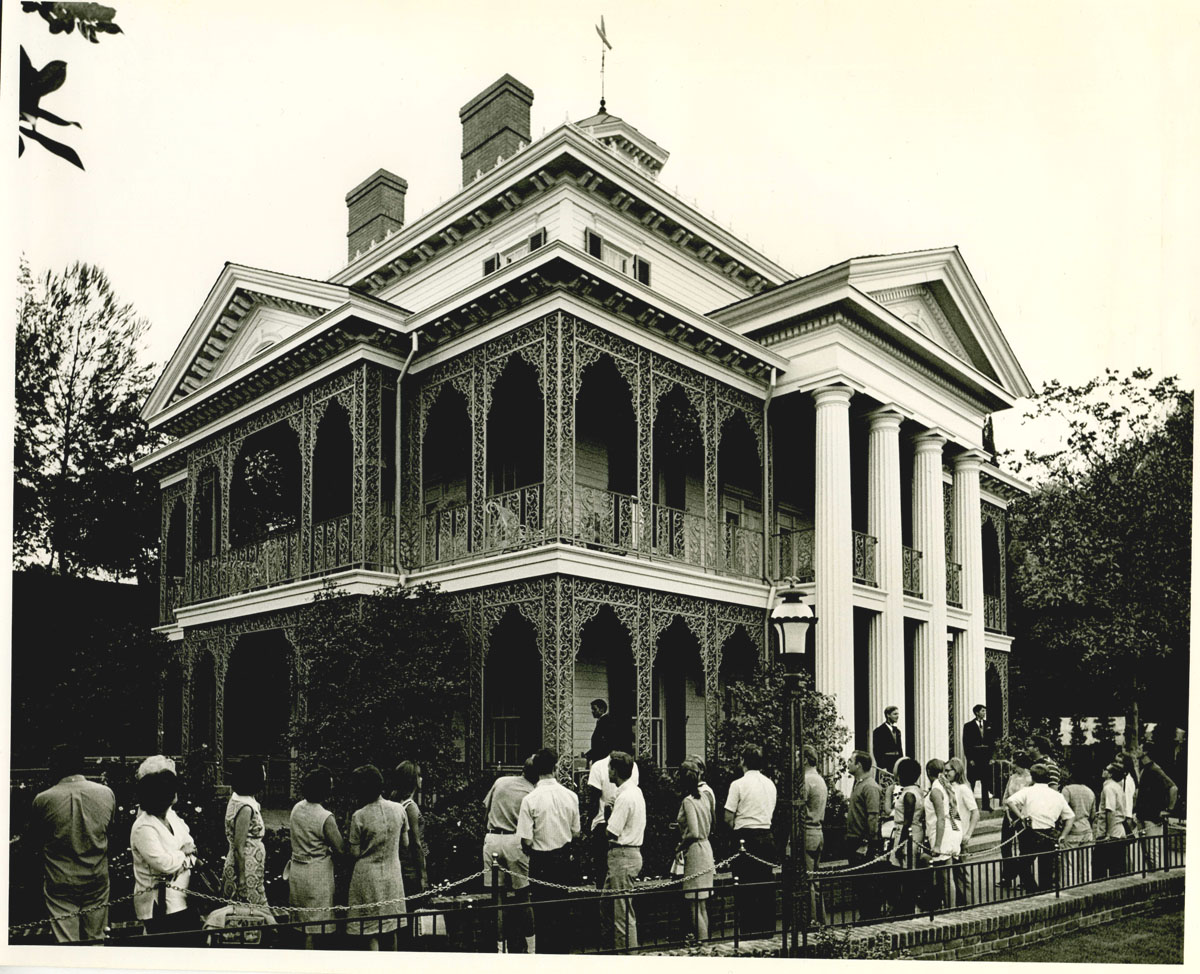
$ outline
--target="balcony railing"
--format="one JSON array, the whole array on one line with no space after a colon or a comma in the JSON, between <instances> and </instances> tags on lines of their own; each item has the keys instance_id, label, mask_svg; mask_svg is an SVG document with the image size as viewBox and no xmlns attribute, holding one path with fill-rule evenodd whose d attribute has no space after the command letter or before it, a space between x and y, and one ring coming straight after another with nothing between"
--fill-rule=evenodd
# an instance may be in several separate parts
<instances>
[{"instance_id":1,"label":"balcony railing","mask_svg":"<svg viewBox=\"0 0 1200 974\"><path fill-rule=\"evenodd\" d=\"M227 562L229 594L274 586L299 578L301 572L298 528L270 536L262 540L231 549Z\"/></svg>"},{"instance_id":2,"label":"balcony railing","mask_svg":"<svg viewBox=\"0 0 1200 974\"><path fill-rule=\"evenodd\" d=\"M727 522L721 525L722 537L721 557L723 570L729 573L754 578L760 578L763 571L762 553L763 539L762 531Z\"/></svg>"},{"instance_id":3,"label":"balcony railing","mask_svg":"<svg viewBox=\"0 0 1200 974\"><path fill-rule=\"evenodd\" d=\"M862 532L853 531L853 581L876 588L878 584L876 553L876 538Z\"/></svg>"},{"instance_id":4,"label":"balcony railing","mask_svg":"<svg viewBox=\"0 0 1200 974\"><path fill-rule=\"evenodd\" d=\"M814 558L815 532L811 529L781 531L773 537L774 551L774 578L779 579L791 577L802 583L812 583L815 579Z\"/></svg>"},{"instance_id":5,"label":"balcony railing","mask_svg":"<svg viewBox=\"0 0 1200 974\"><path fill-rule=\"evenodd\" d=\"M902 577L903 591L906 596L921 597L923 593L921 568L922 562L922 551L903 545L902 550Z\"/></svg>"},{"instance_id":6,"label":"balcony railing","mask_svg":"<svg viewBox=\"0 0 1200 974\"><path fill-rule=\"evenodd\" d=\"M576 484L574 494L573 536L576 541L587 546L612 550L629 551L636 550L638 537L638 504L635 497L597 488Z\"/></svg>"},{"instance_id":7,"label":"balcony railing","mask_svg":"<svg viewBox=\"0 0 1200 974\"><path fill-rule=\"evenodd\" d=\"M431 512L424 515L422 527L423 564L428 565L453 562L468 556L471 546L471 513L469 503Z\"/></svg>"},{"instance_id":8,"label":"balcony railing","mask_svg":"<svg viewBox=\"0 0 1200 974\"><path fill-rule=\"evenodd\" d=\"M169 623L174 621L174 614L183 599L184 591L184 578L180 576L163 575L160 592L160 610L159 619L160 623Z\"/></svg>"},{"instance_id":9,"label":"balcony railing","mask_svg":"<svg viewBox=\"0 0 1200 974\"><path fill-rule=\"evenodd\" d=\"M961 583L961 566L958 562L946 561L946 599L948 604L961 608L962 604Z\"/></svg>"},{"instance_id":10,"label":"balcony railing","mask_svg":"<svg viewBox=\"0 0 1200 974\"><path fill-rule=\"evenodd\" d=\"M353 562L353 515L349 513L313 524L312 549L312 573L323 573L351 566Z\"/></svg>"},{"instance_id":11,"label":"balcony railing","mask_svg":"<svg viewBox=\"0 0 1200 974\"><path fill-rule=\"evenodd\" d=\"M652 508L652 551L657 556L666 557L700 567L705 565L706 520L703 514L690 512L655 503Z\"/></svg>"},{"instance_id":12,"label":"balcony railing","mask_svg":"<svg viewBox=\"0 0 1200 974\"><path fill-rule=\"evenodd\" d=\"M1003 602L1001 595L989 594L984 594L984 607L985 629L1000 633L1006 633L1006 622Z\"/></svg>"},{"instance_id":13,"label":"balcony railing","mask_svg":"<svg viewBox=\"0 0 1200 974\"><path fill-rule=\"evenodd\" d=\"M537 483L488 497L485 506L484 549L494 551L522 547L542 540L543 530L544 495L542 483Z\"/></svg>"}]
</instances>

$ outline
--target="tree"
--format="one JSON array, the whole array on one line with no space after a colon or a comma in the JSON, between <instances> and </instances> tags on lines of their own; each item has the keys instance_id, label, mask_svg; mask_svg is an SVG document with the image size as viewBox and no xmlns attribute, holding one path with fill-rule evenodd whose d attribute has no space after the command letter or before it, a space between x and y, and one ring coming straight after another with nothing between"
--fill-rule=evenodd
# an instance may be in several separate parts
<instances>
[{"instance_id":1,"label":"tree","mask_svg":"<svg viewBox=\"0 0 1200 974\"><path fill-rule=\"evenodd\" d=\"M294 724L293 738L298 750L312 761L342 772L370 762L386 773L402 760L414 760L422 767L427 791L449 792L462 784L462 761L456 740L464 736L460 721L466 702L467 644L460 626L448 609L446 597L428 585L409 588L395 586L364 597L321 592L296 631L297 650L308 669L307 713Z\"/></svg>"},{"instance_id":2,"label":"tree","mask_svg":"<svg viewBox=\"0 0 1200 974\"><path fill-rule=\"evenodd\" d=\"M1191 496L1194 396L1170 378L1154 381L1150 371L1138 369L1125 377L1113 371L1078 387L1049 382L1035 401L1032 417L1056 425L1063 438L1053 450L1027 452L1016 468L1037 483L1033 494L1010 507L1010 532L1017 628L1025 644L1021 660L1022 694L1038 712L1057 713L1063 685L1088 700L1091 712L1112 712L1112 706L1126 706L1131 729L1139 727L1139 712L1148 706L1165 721L1179 723L1186 708L1190 592Z\"/></svg>"},{"instance_id":3,"label":"tree","mask_svg":"<svg viewBox=\"0 0 1200 974\"><path fill-rule=\"evenodd\" d=\"M81 127L80 123L66 120L42 107L40 103L45 96L61 88L66 80L67 63L60 60L50 61L40 69L35 69L22 46L20 51L19 156L23 155L26 137L83 170L83 163L74 149L46 135L36 128L39 120L62 126ZM51 34L72 33L78 25L79 35L97 44L99 33L121 34L121 28L112 21L116 13L115 9L90 2L33 2L22 0L22 11L28 13L37 13L47 22Z\"/></svg>"},{"instance_id":4,"label":"tree","mask_svg":"<svg viewBox=\"0 0 1200 974\"><path fill-rule=\"evenodd\" d=\"M16 349L16 425L14 443L14 555L19 567L40 563L62 575L154 578L158 525L155 485L132 471L133 462L151 450L159 438L149 432L138 412L151 387L152 365L137 362L147 322L117 298L101 269L77 262L62 274L47 273L34 280L25 261L20 262Z\"/></svg>"}]
</instances>

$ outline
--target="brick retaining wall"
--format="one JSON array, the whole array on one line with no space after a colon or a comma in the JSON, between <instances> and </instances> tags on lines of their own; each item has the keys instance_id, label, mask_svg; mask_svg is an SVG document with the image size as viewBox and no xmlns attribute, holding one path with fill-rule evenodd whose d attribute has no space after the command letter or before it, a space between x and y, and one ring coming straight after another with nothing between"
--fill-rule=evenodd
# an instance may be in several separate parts
<instances>
[{"instance_id":1,"label":"brick retaining wall","mask_svg":"<svg viewBox=\"0 0 1200 974\"><path fill-rule=\"evenodd\" d=\"M1168 873L1123 877L1062 891L1057 898L1051 893L964 910L931 919L923 918L889 922L856 928L849 933L850 942L871 940L882 935L889 937L892 950L920 960L969 960L985 954L1043 941L1056 935L1101 924L1126 916L1148 912L1159 904L1183 901L1185 869L1172 870ZM737 956L778 956L780 941L778 937L769 940L743 941L736 953L732 943L714 944L696 948L661 952L674 955Z\"/></svg>"}]
</instances>

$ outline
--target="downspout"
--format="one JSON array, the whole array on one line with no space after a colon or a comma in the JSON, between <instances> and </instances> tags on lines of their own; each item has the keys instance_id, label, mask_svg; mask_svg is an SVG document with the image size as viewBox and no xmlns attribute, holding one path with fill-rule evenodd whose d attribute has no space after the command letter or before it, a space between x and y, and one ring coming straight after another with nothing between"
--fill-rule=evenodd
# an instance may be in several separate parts
<instances>
[{"instance_id":1,"label":"downspout","mask_svg":"<svg viewBox=\"0 0 1200 974\"><path fill-rule=\"evenodd\" d=\"M414 331L411 336L411 348L397 376L396 383L394 444L394 562L399 578L398 585L403 588L407 576L401 570L401 555L402 489L401 463L402 457L402 403L401 386L418 348L419 331Z\"/></svg>"},{"instance_id":2,"label":"downspout","mask_svg":"<svg viewBox=\"0 0 1200 974\"><path fill-rule=\"evenodd\" d=\"M771 442L769 431L769 409L777 383L777 370L772 366L770 374L770 380L763 406L763 543L763 570L764 580L770 584L766 607L768 616L764 622L765 632L764 647L770 648L770 615L773 607L777 587L769 568L771 561L770 545L772 512L768 503L774 499L769 496L771 466L769 453Z\"/></svg>"}]
</instances>

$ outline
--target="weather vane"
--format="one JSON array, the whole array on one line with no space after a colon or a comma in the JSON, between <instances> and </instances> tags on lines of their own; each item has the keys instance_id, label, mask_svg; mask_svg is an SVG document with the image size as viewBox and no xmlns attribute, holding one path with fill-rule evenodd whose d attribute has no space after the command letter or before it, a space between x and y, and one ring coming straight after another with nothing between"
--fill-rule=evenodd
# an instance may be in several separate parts
<instances>
[{"instance_id":1,"label":"weather vane","mask_svg":"<svg viewBox=\"0 0 1200 974\"><path fill-rule=\"evenodd\" d=\"M606 50L613 48L607 37L605 27L603 14L600 20L600 24L595 28L599 36L603 43L601 50L601 88L600 113L606 113L605 100L605 60Z\"/></svg>"}]
</instances>

